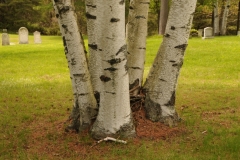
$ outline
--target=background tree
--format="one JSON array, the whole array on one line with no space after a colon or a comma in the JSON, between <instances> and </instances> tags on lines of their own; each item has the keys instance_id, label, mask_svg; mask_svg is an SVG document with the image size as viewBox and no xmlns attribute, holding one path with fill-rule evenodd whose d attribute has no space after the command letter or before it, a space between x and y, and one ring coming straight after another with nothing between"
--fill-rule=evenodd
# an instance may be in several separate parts
<instances>
[{"instance_id":1,"label":"background tree","mask_svg":"<svg viewBox=\"0 0 240 160\"><path fill-rule=\"evenodd\" d=\"M165 33L165 29L166 27L168 15L169 9L169 0L161 0L161 7L160 12L159 27L159 34L162 35Z\"/></svg>"}]
</instances>

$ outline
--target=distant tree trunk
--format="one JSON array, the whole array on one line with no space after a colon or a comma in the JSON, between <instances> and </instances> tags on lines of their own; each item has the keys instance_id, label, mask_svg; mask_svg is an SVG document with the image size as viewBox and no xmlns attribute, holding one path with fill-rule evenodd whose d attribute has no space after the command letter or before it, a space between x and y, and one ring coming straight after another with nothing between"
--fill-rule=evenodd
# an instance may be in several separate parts
<instances>
[{"instance_id":1,"label":"distant tree trunk","mask_svg":"<svg viewBox=\"0 0 240 160\"><path fill-rule=\"evenodd\" d=\"M217 36L219 35L219 13L218 4L218 0L214 3L214 35Z\"/></svg>"},{"instance_id":2,"label":"distant tree trunk","mask_svg":"<svg viewBox=\"0 0 240 160\"><path fill-rule=\"evenodd\" d=\"M165 33L166 26L168 17L169 7L169 1L167 0L161 0L161 6L160 13L159 28L159 34L162 35Z\"/></svg>"},{"instance_id":3,"label":"distant tree trunk","mask_svg":"<svg viewBox=\"0 0 240 160\"><path fill-rule=\"evenodd\" d=\"M130 6L128 18L127 31L127 54L128 52L127 59L127 68L128 68L130 89L137 88L133 91L132 95L137 95L142 85L142 81L143 77L144 67L146 48L147 27L148 13L149 6L150 0L142 0L141 2L138 0L131 0L130 2Z\"/></svg>"},{"instance_id":4,"label":"distant tree trunk","mask_svg":"<svg viewBox=\"0 0 240 160\"><path fill-rule=\"evenodd\" d=\"M124 0L118 1L113 0L109 0L106 2L103 0L97 0L96 5L101 11L96 17L99 23L97 32L99 32L98 35L101 40L102 41L98 41L97 49L99 50L98 55L101 56L101 62L102 74L99 78L101 81L100 101L99 112L96 120L93 125L91 132L94 138L99 139L108 136L118 136L116 135L130 136L135 134L135 131L132 118L129 97L129 79L126 64L127 61L126 56L127 49L125 39L125 4Z\"/></svg>"},{"instance_id":5,"label":"distant tree trunk","mask_svg":"<svg viewBox=\"0 0 240 160\"><path fill-rule=\"evenodd\" d=\"M87 0L85 1L86 9L87 27L88 37L89 57L89 70L91 77L91 79L95 96L99 104L99 96L101 88L101 80L98 78L100 77L102 73L101 72L102 68L101 67L101 63L102 61L101 56L99 56L98 39L98 22L97 15L102 14L102 10L96 5L96 0Z\"/></svg>"},{"instance_id":6,"label":"distant tree trunk","mask_svg":"<svg viewBox=\"0 0 240 160\"><path fill-rule=\"evenodd\" d=\"M165 33L163 40L148 76L144 87L146 94L145 105L146 115L150 120L155 121L161 121L170 126L174 125L179 119L178 115L175 109L175 96L178 77L181 66L182 68L184 54L188 44L188 40L192 22L194 12L197 0L173 0L172 2Z\"/></svg>"},{"instance_id":7,"label":"distant tree trunk","mask_svg":"<svg viewBox=\"0 0 240 160\"><path fill-rule=\"evenodd\" d=\"M226 0L226 2L223 14L221 26L221 35L226 35L227 27L227 22L228 16L230 5L230 0Z\"/></svg>"},{"instance_id":8,"label":"distant tree trunk","mask_svg":"<svg viewBox=\"0 0 240 160\"><path fill-rule=\"evenodd\" d=\"M74 7L70 0L52 0L60 28L62 34L66 57L67 59L70 72L70 76L72 84L74 99L74 104L72 113L70 117L72 120L72 124L68 128L75 129L81 131L89 127L92 122L92 118L96 117L97 111L97 105L94 96L90 79L90 75L88 71L87 63L84 50L83 41L81 38L77 23L77 19L74 11Z\"/></svg>"},{"instance_id":9,"label":"distant tree trunk","mask_svg":"<svg viewBox=\"0 0 240 160\"><path fill-rule=\"evenodd\" d=\"M240 0L238 3L238 13L237 26L237 33L238 35L238 31L240 30Z\"/></svg>"}]
</instances>

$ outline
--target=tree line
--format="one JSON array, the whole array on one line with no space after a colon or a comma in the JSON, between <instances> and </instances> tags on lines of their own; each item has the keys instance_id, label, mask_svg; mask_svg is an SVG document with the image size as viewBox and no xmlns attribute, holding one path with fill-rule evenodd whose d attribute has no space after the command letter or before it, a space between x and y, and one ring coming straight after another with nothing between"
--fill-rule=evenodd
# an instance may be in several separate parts
<instances>
[{"instance_id":1,"label":"tree line","mask_svg":"<svg viewBox=\"0 0 240 160\"><path fill-rule=\"evenodd\" d=\"M28 28L32 32L37 30L46 35L60 35L57 20L53 9L51 0L30 0L26 1L20 0L0 0L0 29L7 29L11 32L16 32L19 28L23 26ZM217 23L221 25L224 20L224 8L226 8L226 3L229 3L226 27L226 35L234 35L239 29L239 0L198 0L193 22L192 29L196 29L196 30L211 26L216 26ZM168 3L171 3L171 0L150 0L149 10L148 15L148 35L158 34L162 32L162 26L166 25L166 23L161 23L167 20L166 18L161 21L160 20L168 13L169 7ZM87 26L86 22L87 20L85 12L85 0L73 0L77 16L80 29L83 34L87 34ZM129 4L129 0L125 0L126 5L125 6L126 10L125 15L126 20L127 20ZM216 16L216 10L218 10L218 14ZM219 19L213 18L215 17L219 17Z\"/></svg>"}]
</instances>

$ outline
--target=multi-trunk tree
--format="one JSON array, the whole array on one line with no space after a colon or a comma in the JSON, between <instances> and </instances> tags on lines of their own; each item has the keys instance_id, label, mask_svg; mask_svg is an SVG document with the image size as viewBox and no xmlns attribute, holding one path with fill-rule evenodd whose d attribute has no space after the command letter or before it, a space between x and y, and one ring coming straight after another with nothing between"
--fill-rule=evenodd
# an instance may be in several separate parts
<instances>
[{"instance_id":1,"label":"multi-trunk tree","mask_svg":"<svg viewBox=\"0 0 240 160\"><path fill-rule=\"evenodd\" d=\"M147 26L147 12L149 5L149 0L130 0L128 23L127 28L127 40L125 40L125 0L110 0L106 2L102 0L86 0L86 14L88 26L89 48L89 62L85 53L83 40L77 26L77 20L74 11L74 7L71 0L53 0L54 7L62 35L72 83L74 96L74 104L71 116L72 123L68 128L74 129L81 131L91 126L91 133L94 138L99 139L108 136L115 136L119 135L128 136L135 136L135 130L130 105L130 96L129 89L135 91L132 95L137 96L142 88L142 81L146 46ZM166 33L144 87L144 92L146 95L145 106L147 117L153 121L161 121L171 126L175 124L179 119L175 109L175 97L178 75L183 62L184 53L187 46L189 33L196 4L196 0L173 0L166 29Z\"/></svg>"}]
</instances>

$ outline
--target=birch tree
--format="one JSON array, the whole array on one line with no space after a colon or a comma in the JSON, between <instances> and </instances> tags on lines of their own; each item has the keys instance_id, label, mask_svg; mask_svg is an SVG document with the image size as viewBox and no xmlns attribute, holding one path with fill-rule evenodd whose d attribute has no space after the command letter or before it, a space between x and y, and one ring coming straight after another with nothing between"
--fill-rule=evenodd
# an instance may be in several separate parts
<instances>
[{"instance_id":1,"label":"birch tree","mask_svg":"<svg viewBox=\"0 0 240 160\"><path fill-rule=\"evenodd\" d=\"M226 35L227 27L227 22L228 16L230 5L230 0L226 0L225 7L223 13L221 27L221 35Z\"/></svg>"},{"instance_id":2,"label":"birch tree","mask_svg":"<svg viewBox=\"0 0 240 160\"><path fill-rule=\"evenodd\" d=\"M168 17L169 7L169 0L161 0L161 6L160 13L159 28L159 34L162 35L165 33L166 26Z\"/></svg>"},{"instance_id":3,"label":"birch tree","mask_svg":"<svg viewBox=\"0 0 240 160\"><path fill-rule=\"evenodd\" d=\"M135 0L131 0L130 3L128 19L127 30L127 65L129 76L129 89L131 90L133 89L132 95L135 96L137 95L142 85L145 58L146 48L147 28L148 12L150 0L141 0L143 1Z\"/></svg>"},{"instance_id":4,"label":"birch tree","mask_svg":"<svg viewBox=\"0 0 240 160\"><path fill-rule=\"evenodd\" d=\"M86 58L84 50L83 41L81 38L78 28L76 16L74 11L74 7L70 0L52 0L60 28L62 35L64 47L65 52L70 72L70 79L71 79L74 98L74 103L72 113L70 117L72 121L72 125L68 127L80 131L84 130L89 127L92 122L92 119L96 116L97 112L97 105L94 96L91 83L89 71L88 70Z\"/></svg>"},{"instance_id":5,"label":"birch tree","mask_svg":"<svg viewBox=\"0 0 240 160\"><path fill-rule=\"evenodd\" d=\"M158 121L163 122L171 126L175 124L179 119L178 115L175 109L175 98L177 82L180 70L183 63L184 54L188 43L189 34L191 26L197 0L173 0L172 2L165 33L162 44L159 49L156 57L145 84L144 87L146 93L145 106L146 114L149 119L153 121Z\"/></svg>"},{"instance_id":6,"label":"birch tree","mask_svg":"<svg viewBox=\"0 0 240 160\"><path fill-rule=\"evenodd\" d=\"M216 0L214 3L213 8L214 6L214 35L217 36L220 34L219 27L219 11L218 4L218 0Z\"/></svg>"},{"instance_id":7,"label":"birch tree","mask_svg":"<svg viewBox=\"0 0 240 160\"><path fill-rule=\"evenodd\" d=\"M103 13L95 15L98 20L98 27L97 31L100 40L99 40L97 45L98 55L101 56L101 76L99 77L101 81L100 99L99 106L99 112L96 120L93 125L91 132L93 137L97 139L103 138L107 136L120 134L126 136L131 136L135 134L135 129L133 123L131 112L129 94L129 80L128 73L126 65L127 61L126 56L127 49L125 39L125 4L124 0L119 1L113 0L108 0L107 2L103 0L96 0L96 7Z\"/></svg>"}]
</instances>

